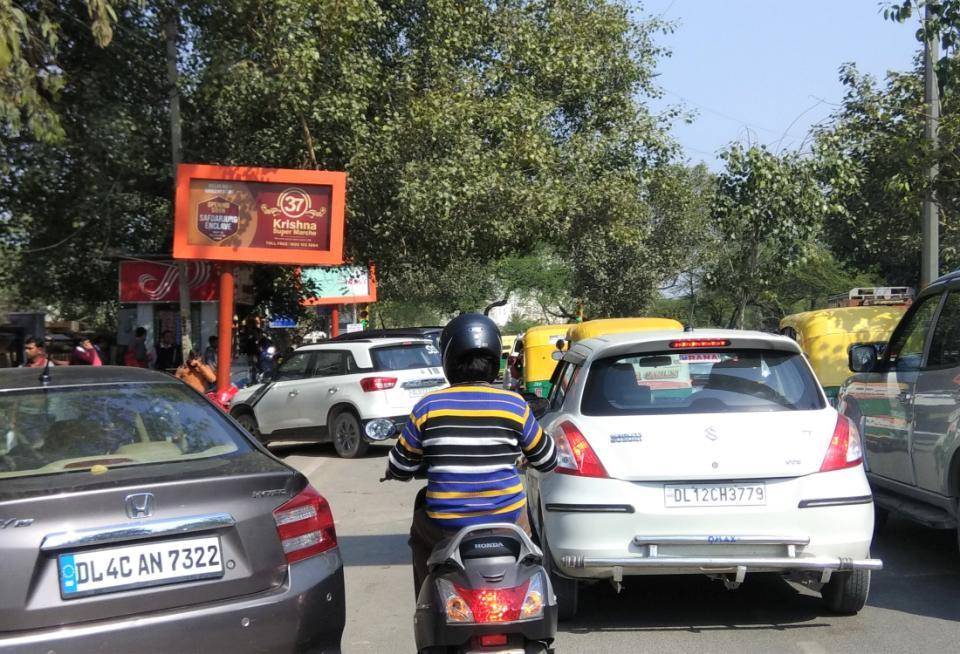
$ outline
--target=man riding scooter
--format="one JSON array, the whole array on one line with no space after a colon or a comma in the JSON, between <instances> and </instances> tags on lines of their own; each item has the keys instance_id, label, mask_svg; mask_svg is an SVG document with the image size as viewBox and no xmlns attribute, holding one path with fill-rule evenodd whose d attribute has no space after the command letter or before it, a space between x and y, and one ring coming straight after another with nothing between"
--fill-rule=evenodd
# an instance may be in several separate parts
<instances>
[{"instance_id":1,"label":"man riding scooter","mask_svg":"<svg viewBox=\"0 0 960 654\"><path fill-rule=\"evenodd\" d=\"M524 399L519 394L492 387L500 367L501 341L498 328L488 317L477 314L461 314L444 328L439 343L444 371L451 386L428 395L417 404L389 456L388 477L409 481L418 471L425 471L429 483L417 498L409 540L413 558L415 593L419 590L428 573L427 561L435 546L464 527L495 523L514 523L529 534L525 493L515 465L521 453L532 466L546 473L557 465L557 452L552 438L545 435Z\"/></svg>"}]
</instances>

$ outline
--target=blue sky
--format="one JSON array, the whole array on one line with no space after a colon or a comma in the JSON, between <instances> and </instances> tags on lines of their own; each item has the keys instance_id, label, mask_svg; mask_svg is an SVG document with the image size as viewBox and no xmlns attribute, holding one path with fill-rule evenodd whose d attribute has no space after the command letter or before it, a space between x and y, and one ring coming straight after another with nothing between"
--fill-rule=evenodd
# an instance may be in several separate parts
<instances>
[{"instance_id":1,"label":"blue sky","mask_svg":"<svg viewBox=\"0 0 960 654\"><path fill-rule=\"evenodd\" d=\"M674 51L671 57L660 61L658 81L666 96L651 103L655 110L680 103L698 114L692 124L677 123L672 130L691 162L705 161L713 169L719 168L715 153L732 141L767 143L773 149L800 148L810 126L827 118L844 95L837 71L843 62L855 62L861 70L882 78L887 70L909 69L919 46L914 36L917 26L884 21L879 0L647 0L636 3L646 15L660 15L676 23L675 33L661 36L658 42Z\"/></svg>"}]
</instances>

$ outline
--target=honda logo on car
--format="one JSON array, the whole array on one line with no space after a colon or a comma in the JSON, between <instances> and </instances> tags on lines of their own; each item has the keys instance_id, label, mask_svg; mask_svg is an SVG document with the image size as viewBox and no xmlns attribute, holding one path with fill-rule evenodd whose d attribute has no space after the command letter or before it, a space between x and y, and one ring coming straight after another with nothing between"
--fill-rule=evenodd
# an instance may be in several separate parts
<instances>
[{"instance_id":1,"label":"honda logo on car","mask_svg":"<svg viewBox=\"0 0 960 654\"><path fill-rule=\"evenodd\" d=\"M155 511L156 505L155 496L151 493L140 493L128 495L124 501L127 518L135 519L151 517Z\"/></svg>"}]
</instances>

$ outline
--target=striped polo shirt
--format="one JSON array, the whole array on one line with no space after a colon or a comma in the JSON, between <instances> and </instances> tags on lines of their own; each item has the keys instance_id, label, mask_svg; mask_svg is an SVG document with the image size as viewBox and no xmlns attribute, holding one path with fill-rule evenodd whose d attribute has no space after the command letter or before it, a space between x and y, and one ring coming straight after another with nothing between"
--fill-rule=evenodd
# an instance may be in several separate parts
<instances>
[{"instance_id":1,"label":"striped polo shirt","mask_svg":"<svg viewBox=\"0 0 960 654\"><path fill-rule=\"evenodd\" d=\"M426 467L428 481L426 500L427 514L443 529L453 531L468 525L495 522L516 522L526 504L525 492L516 468L516 462L521 452L533 467L545 472L556 467L557 455L553 439L545 435L522 397L515 393L479 384L463 384L431 393L418 402L389 457L389 467L392 474L401 479L409 479L421 468Z\"/></svg>"}]
</instances>

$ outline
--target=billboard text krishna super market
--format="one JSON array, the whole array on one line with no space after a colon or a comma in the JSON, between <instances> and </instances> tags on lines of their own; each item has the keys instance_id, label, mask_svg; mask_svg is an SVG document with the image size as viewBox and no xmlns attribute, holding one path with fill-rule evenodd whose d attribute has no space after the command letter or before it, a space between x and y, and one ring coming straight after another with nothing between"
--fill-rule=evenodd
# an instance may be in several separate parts
<instances>
[{"instance_id":1,"label":"billboard text krishna super market","mask_svg":"<svg viewBox=\"0 0 960 654\"><path fill-rule=\"evenodd\" d=\"M193 164L179 165L177 177L174 258L298 265L337 265L342 263L343 231L346 174L341 172L216 166Z\"/></svg>"}]
</instances>

